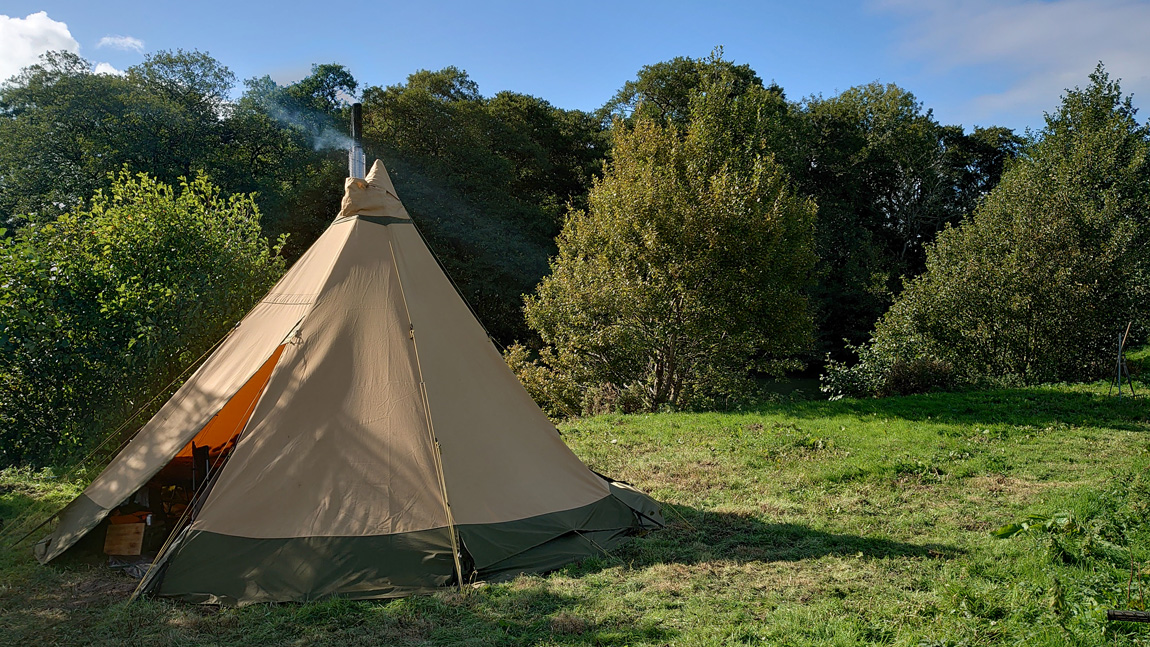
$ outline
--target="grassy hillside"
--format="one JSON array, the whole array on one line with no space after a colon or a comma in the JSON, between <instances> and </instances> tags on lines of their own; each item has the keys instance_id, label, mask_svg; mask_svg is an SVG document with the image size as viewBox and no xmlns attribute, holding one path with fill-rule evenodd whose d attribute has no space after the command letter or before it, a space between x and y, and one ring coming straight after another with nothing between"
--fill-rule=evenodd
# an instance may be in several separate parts
<instances>
[{"instance_id":1,"label":"grassy hillside","mask_svg":"<svg viewBox=\"0 0 1150 647\"><path fill-rule=\"evenodd\" d=\"M740 413L606 416L564 424L564 439L597 471L631 482L668 504L669 527L636 540L613 555L585 561L556 573L386 603L326 602L223 610L158 601L124 604L133 582L98 565L36 566L25 548L0 553L0 643L82 645L377 645L568 645L892 644L899 645L1125 645L1150 643L1150 626L1105 623L1104 608L1143 607L1150 597L1150 477L1150 420L1145 399L1106 397L1106 386L1061 386L862 401L787 401ZM10 518L34 500L65 494L71 485L11 470L0 475L0 516ZM1040 529L997 540L990 531L1029 516Z\"/></svg>"}]
</instances>

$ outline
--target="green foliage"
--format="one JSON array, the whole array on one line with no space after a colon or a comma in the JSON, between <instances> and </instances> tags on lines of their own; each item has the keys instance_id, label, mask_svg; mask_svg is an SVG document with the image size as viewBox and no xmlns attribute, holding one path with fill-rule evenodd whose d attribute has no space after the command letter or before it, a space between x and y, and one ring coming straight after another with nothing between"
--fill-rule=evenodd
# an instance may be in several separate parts
<instances>
[{"instance_id":1,"label":"green foliage","mask_svg":"<svg viewBox=\"0 0 1150 647\"><path fill-rule=\"evenodd\" d=\"M213 155L222 147L222 109L234 78L229 70L204 53L179 51L150 54L142 64L129 68L125 76L92 74L88 62L69 52L49 53L0 89L0 218L17 225L27 220L46 222L61 213L76 207L94 191L107 186L107 176L124 166L145 171L168 183L210 167Z\"/></svg>"},{"instance_id":2,"label":"green foliage","mask_svg":"<svg viewBox=\"0 0 1150 647\"><path fill-rule=\"evenodd\" d=\"M365 139L376 148L399 155L434 174L445 176L477 206L494 210L493 216L517 220L517 224L549 237L556 233L564 205L585 192L603 156L598 125L584 113L559 109L538 98L504 91L489 100L479 95L478 86L462 70L450 67L434 72L423 70L409 76L407 83L384 88L370 87L364 91Z\"/></svg>"},{"instance_id":3,"label":"green foliage","mask_svg":"<svg viewBox=\"0 0 1150 647\"><path fill-rule=\"evenodd\" d=\"M509 367L517 376L527 391L551 419L556 420L576 416L581 412L582 391L574 381L548 368L555 360L550 348L542 349L540 361L533 358L529 349L520 344L513 344L504 352L504 358Z\"/></svg>"},{"instance_id":4,"label":"green foliage","mask_svg":"<svg viewBox=\"0 0 1150 647\"><path fill-rule=\"evenodd\" d=\"M763 82L747 64L737 65L722 59L722 48L718 48L712 57L701 59L679 57L643 67L638 73L636 79L627 82L598 112L600 119L607 124L618 118L632 120L641 118L685 127L691 120L691 98L712 76L725 75L731 80L729 91L740 96L753 88L763 89ZM772 85L770 90L782 96L782 88Z\"/></svg>"},{"instance_id":5,"label":"green foliage","mask_svg":"<svg viewBox=\"0 0 1150 647\"><path fill-rule=\"evenodd\" d=\"M809 294L815 311L819 350L843 359L844 344L856 345L864 342L901 287L900 276L914 276L923 270L924 248L946 224L958 222L999 180L1006 161L1016 156L1023 140L1004 128L976 128L968 134L961 127L940 125L911 92L894 85L871 84L854 87L832 97L814 96L799 102L788 102L778 84L765 86L753 69L714 57L697 60L681 57L642 68L599 112L601 118L622 117L627 127L640 117L682 127L690 120L689 98L711 75L724 74L733 80L726 91L736 96L765 90L775 97L762 114L764 147L791 176L796 192L813 198L820 208L815 240L820 267Z\"/></svg>"},{"instance_id":6,"label":"green foliage","mask_svg":"<svg viewBox=\"0 0 1150 647\"><path fill-rule=\"evenodd\" d=\"M342 65L314 65L310 75L289 86L279 86L267 76L246 81L246 91L222 123L226 145L216 151L211 171L213 178L223 178L223 185L227 191L255 194L264 214L263 229L266 235L290 234L285 256L295 259L322 233L338 210L340 194L334 187L340 186L347 172L346 152L348 139L344 132L346 97L355 92L359 84Z\"/></svg>"},{"instance_id":7,"label":"green foliage","mask_svg":"<svg viewBox=\"0 0 1150 647\"><path fill-rule=\"evenodd\" d=\"M841 360L843 339L848 344L862 344L900 289L900 276L915 276L923 270L924 248L946 225L958 222L999 179L1005 161L1015 155L1021 140L1003 128L977 129L966 135L961 127L940 125L911 92L896 86L874 83L849 89L831 98L809 98L796 112L794 153L784 154L800 192L812 195L820 207L816 247L824 267L812 296L817 309L821 348Z\"/></svg>"},{"instance_id":8,"label":"green foliage","mask_svg":"<svg viewBox=\"0 0 1150 647\"><path fill-rule=\"evenodd\" d=\"M1081 534L1082 530L1081 526L1075 522L1072 514L1064 512L1049 515L1031 514L1023 521L1011 523L996 530L991 533L995 537L1002 539L1010 538L1020 533L1027 532L1041 531L1053 534L1059 533L1070 534Z\"/></svg>"},{"instance_id":9,"label":"green foliage","mask_svg":"<svg viewBox=\"0 0 1150 647\"><path fill-rule=\"evenodd\" d=\"M465 72L451 66L435 72L423 70L411 75L405 84L364 89L364 133L366 146L386 159L398 191L432 247L492 335L506 343L530 336L521 313L522 294L531 290L545 272L567 204L582 204L593 174L600 169L606 148L598 122L583 112L561 110L535 97L504 91L485 99Z\"/></svg>"},{"instance_id":10,"label":"green foliage","mask_svg":"<svg viewBox=\"0 0 1150 647\"><path fill-rule=\"evenodd\" d=\"M778 96L762 89L736 94L737 77L717 73L691 100L691 122L684 131L640 116L632 128L616 128L613 155L605 177L591 188L588 211L572 211L558 239L559 252L552 263L552 272L526 301L527 320L554 355L541 358L557 380L571 381L587 392L608 390L637 396L643 409L653 410L663 405L686 407L724 406L751 393L751 371L777 373L794 364L791 358L810 343L811 322L803 292L815 261L811 245L816 206L790 192L786 174L763 147L768 115ZM575 409L581 404L567 399L560 408Z\"/></svg>"},{"instance_id":11,"label":"green foliage","mask_svg":"<svg viewBox=\"0 0 1150 647\"><path fill-rule=\"evenodd\" d=\"M1128 343L1127 349L1124 353L1128 371L1133 378L1138 379L1143 377L1150 368L1150 345L1144 345L1140 347L1131 349Z\"/></svg>"},{"instance_id":12,"label":"green foliage","mask_svg":"<svg viewBox=\"0 0 1150 647\"><path fill-rule=\"evenodd\" d=\"M125 112L130 92L126 79L111 75L93 75L87 62L72 53L57 52L45 54L38 65L30 67L0 87L0 187L0 222L12 228L20 226L25 219L44 221L79 204L99 186L104 173L115 170L127 160L113 159L110 167L100 169L107 154L119 158L127 147L122 140L133 136L118 121ZM104 127L93 127L98 122Z\"/></svg>"},{"instance_id":13,"label":"green foliage","mask_svg":"<svg viewBox=\"0 0 1150 647\"><path fill-rule=\"evenodd\" d=\"M1112 475L1104 486L1094 491L1081 493L1069 501L1075 508L1048 514L1031 513L1021 520L992 531L991 535L999 539L1029 538L1053 585L1049 605L1057 620L1063 627L1074 620L1083 625L1095 624L1094 613L1103 608L1147 610L1146 590L1150 574L1143 565L1150 556L1145 552L1145 541L1150 535L1150 481L1146 477L1145 464L1136 469Z\"/></svg>"},{"instance_id":14,"label":"green foliage","mask_svg":"<svg viewBox=\"0 0 1150 647\"><path fill-rule=\"evenodd\" d=\"M604 125L613 114L624 129L643 119L688 130L691 98L712 76L726 77L728 98L757 95L761 146L790 176L797 194L813 197L820 209L815 250L822 260L808 295L814 307L818 352L829 350L841 359L841 339L860 344L900 287L898 276L913 276L922 269L922 247L944 223L955 222L996 182L1004 164L1017 150L1019 139L1001 127L973 130L938 125L912 94L896 86L864 85L831 98L788 102L780 86L764 83L753 69L714 57L703 59L677 58L644 67L596 115L559 109L538 98L506 91L484 98L475 82L458 68L415 72L402 85L363 88L368 154L385 158L406 203L435 250L496 340L537 342L520 315L521 299L544 275L568 206L585 210L593 176L600 173L611 144ZM290 233L284 256L293 260L321 233L337 207L346 161L343 152L347 102L362 86L341 64L316 65L305 79L282 87L266 77L249 80L239 101L228 101L235 79L229 69L202 52L156 52L122 76L92 74L89 62L69 53L52 53L0 89L0 225L15 231L27 222L48 222L106 185L108 175L126 165L169 184L204 171L226 193L255 193L266 237Z\"/></svg>"},{"instance_id":15,"label":"green foliage","mask_svg":"<svg viewBox=\"0 0 1150 647\"><path fill-rule=\"evenodd\" d=\"M341 183L346 174L347 102L361 85L341 64L314 65L309 76L284 87L265 77L246 80L242 98L228 101L235 79L228 69L204 53L179 51L154 53L124 76L92 74L90 63L71 53L51 53L0 89L0 226L15 230L30 222L49 222L108 184L108 176L124 166L170 184L203 171L226 193L253 193L264 215L261 223L266 237L290 234L284 256L294 260L325 229L338 209ZM529 336L521 314L521 297L544 275L567 204L583 205L592 175L600 170L607 146L599 122L583 112L561 110L537 98L505 91L487 100L462 70L450 68L436 72L418 71L403 86L364 89L366 145L370 156L384 157L414 217L492 334L504 342Z\"/></svg>"},{"instance_id":16,"label":"green foliage","mask_svg":"<svg viewBox=\"0 0 1150 647\"><path fill-rule=\"evenodd\" d=\"M295 103L294 108L302 110L311 110L313 118L331 117L332 113L347 106L346 97L354 96L359 84L347 68L338 64L313 64L309 75L285 89L285 94Z\"/></svg>"},{"instance_id":17,"label":"green foliage","mask_svg":"<svg viewBox=\"0 0 1150 647\"><path fill-rule=\"evenodd\" d=\"M925 356L916 356L909 359L890 359L881 355L880 350L873 345L853 346L847 345L847 349L857 354L857 361L853 364L835 359L828 354L823 373L820 377L820 390L834 399L845 397L855 397L909 395L954 388L958 383L953 367L945 361Z\"/></svg>"},{"instance_id":18,"label":"green foliage","mask_svg":"<svg viewBox=\"0 0 1150 647\"><path fill-rule=\"evenodd\" d=\"M225 197L203 177L181 183L177 190L146 175L133 176L123 170L107 192L97 192L88 208L72 210L49 223L29 225L0 244L0 461L4 463L59 461L103 436L183 370L227 331L283 271L284 262L260 235L259 211L250 196Z\"/></svg>"},{"instance_id":19,"label":"green foliage","mask_svg":"<svg viewBox=\"0 0 1150 647\"><path fill-rule=\"evenodd\" d=\"M1057 112L1049 115L1041 139L1026 156L1008 168L1001 182L974 213L958 227L945 230L928 250L925 273L912 281L876 328L862 373L887 373L894 364L928 358L952 366L958 380L1013 379L1026 383L1096 379L1110 369L1117 336L1129 321L1144 321L1147 314L1150 220L1150 129L1137 123L1129 100L1099 66L1086 89L1069 90Z\"/></svg>"},{"instance_id":20,"label":"green foliage","mask_svg":"<svg viewBox=\"0 0 1150 647\"><path fill-rule=\"evenodd\" d=\"M236 78L226 67L205 53L180 51L149 54L144 62L128 69L124 76L91 73L89 62L69 52L49 53L0 89L0 223L17 229L28 222L46 222L78 206L98 189L107 189L110 176L123 167L144 172L169 185L204 171L226 193L255 193L265 217L264 235L293 234L288 256L298 255L322 230L338 207L340 182L346 173L346 155L334 150L347 138L334 128L337 118L342 127L343 96L355 91L357 83L341 65L317 65L310 76L283 88L266 78L247 81L247 91L237 103L228 100Z\"/></svg>"}]
</instances>

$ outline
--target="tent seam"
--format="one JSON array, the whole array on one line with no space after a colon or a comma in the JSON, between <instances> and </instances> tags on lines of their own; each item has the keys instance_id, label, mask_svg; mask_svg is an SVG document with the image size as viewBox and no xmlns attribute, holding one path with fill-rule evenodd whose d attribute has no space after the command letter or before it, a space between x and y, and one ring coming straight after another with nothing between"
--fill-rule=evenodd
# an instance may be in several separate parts
<instances>
[{"instance_id":1,"label":"tent seam","mask_svg":"<svg viewBox=\"0 0 1150 647\"><path fill-rule=\"evenodd\" d=\"M397 281L407 317L419 380L420 391L426 422L431 440L433 444L434 460L437 476L440 483L443 498L445 514L452 546L452 555L457 575L458 585L462 591L464 582L459 552L459 540L449 500L440 449L439 442L435 434L426 387L423 375L413 323L407 302L401 274L398 265L397 257L393 243L389 238L388 242Z\"/></svg>"}]
</instances>

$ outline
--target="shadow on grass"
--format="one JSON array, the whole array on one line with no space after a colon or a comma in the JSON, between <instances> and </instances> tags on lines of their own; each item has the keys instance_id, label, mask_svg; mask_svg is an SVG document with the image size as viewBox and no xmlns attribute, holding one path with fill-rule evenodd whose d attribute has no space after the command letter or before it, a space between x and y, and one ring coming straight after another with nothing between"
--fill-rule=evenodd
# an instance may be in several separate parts
<instances>
[{"instance_id":1,"label":"shadow on grass","mask_svg":"<svg viewBox=\"0 0 1150 647\"><path fill-rule=\"evenodd\" d=\"M594 586L585 594L567 592L570 587L556 587L543 577L531 576L463 593L447 590L432 596L422 596L382 603L323 602L297 608L313 619L331 644L355 638L344 628L362 621L391 643L430 641L435 644L496 644L507 645L552 644L621 645L673 643L680 633L655 618L638 617L626 604L615 610L598 608L588 616L587 607L598 607L600 601L613 595ZM829 555L865 559L907 558L912 559L950 559L963 553L959 548L934 544L919 545L879 538L825 532L795 524L769 523L749 515L712 512L678 505L667 513L671 522L667 527L634 539L607 556L588 558L560 570L564 576L579 578L622 565L628 571L663 564L699 564L716 561L743 563L815 560ZM277 614L291 605L272 606Z\"/></svg>"},{"instance_id":2,"label":"shadow on grass","mask_svg":"<svg viewBox=\"0 0 1150 647\"><path fill-rule=\"evenodd\" d=\"M798 561L829 556L859 557L873 559L897 557L951 559L964 553L960 548L938 544L913 544L875 537L830 533L791 523L769 523L748 515L704 511L682 506L674 506L674 511L665 510L669 526L625 544L614 556L633 567L642 567L665 563L692 564L709 561L761 562Z\"/></svg>"},{"instance_id":3,"label":"shadow on grass","mask_svg":"<svg viewBox=\"0 0 1150 647\"><path fill-rule=\"evenodd\" d=\"M97 565L86 569L53 567L20 569L18 586L0 590L0 643L109 646L187 644L241 645L251 647L290 644L323 645L497 645L574 644L607 645L667 644L679 634L656 619L637 618L631 613L589 615L583 608L590 602L584 596L560 591L540 577L526 577L496 586L445 588L433 594L393 600L360 601L332 598L309 603L258 604L239 608L224 608L157 599L126 602L136 581Z\"/></svg>"},{"instance_id":4,"label":"shadow on grass","mask_svg":"<svg viewBox=\"0 0 1150 647\"><path fill-rule=\"evenodd\" d=\"M981 425L1006 424L1044 427L1054 424L1102 427L1134 431L1147 430L1149 391L1140 390L1141 398L1037 387L1024 389L1001 389L952 393L931 393L911 396L856 400L820 401L813 400L765 407L764 411L777 412L781 408L789 415L804 418L821 418L838 415L895 418L917 421L931 420L936 422Z\"/></svg>"},{"instance_id":5,"label":"shadow on grass","mask_svg":"<svg viewBox=\"0 0 1150 647\"><path fill-rule=\"evenodd\" d=\"M59 501L47 500L28 490L16 487L0 485L0 547L7 547L35 529L44 519L64 505Z\"/></svg>"},{"instance_id":6,"label":"shadow on grass","mask_svg":"<svg viewBox=\"0 0 1150 647\"><path fill-rule=\"evenodd\" d=\"M0 529L5 534L13 531L13 523L18 520L22 520L27 511L35 506L39 508L44 506L37 498L32 495L10 487L0 486Z\"/></svg>"}]
</instances>

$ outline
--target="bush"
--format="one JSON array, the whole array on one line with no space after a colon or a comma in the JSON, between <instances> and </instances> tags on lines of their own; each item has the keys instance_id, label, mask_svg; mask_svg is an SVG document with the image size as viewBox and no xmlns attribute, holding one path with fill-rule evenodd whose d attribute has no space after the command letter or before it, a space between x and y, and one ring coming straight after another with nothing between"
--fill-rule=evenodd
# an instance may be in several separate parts
<instances>
[{"instance_id":1,"label":"bush","mask_svg":"<svg viewBox=\"0 0 1150 647\"><path fill-rule=\"evenodd\" d=\"M884 387L880 390L880 395L906 395L923 393L935 390L944 390L954 385L953 369L948 362L928 357L922 357L909 360L895 360L887 373Z\"/></svg>"},{"instance_id":2,"label":"bush","mask_svg":"<svg viewBox=\"0 0 1150 647\"><path fill-rule=\"evenodd\" d=\"M931 357L920 356L907 359L895 359L881 353L873 344L859 347L846 346L858 354L858 362L851 364L832 359L828 354L824 373L820 376L821 390L833 398L908 395L955 388L959 384L952 366L947 362Z\"/></svg>"},{"instance_id":3,"label":"bush","mask_svg":"<svg viewBox=\"0 0 1150 647\"><path fill-rule=\"evenodd\" d=\"M551 419L556 420L579 415L582 410L582 400L578 386L564 376L548 367L554 361L549 349L544 349L541 361L532 358L529 349L519 344L514 344L505 350L504 359L512 371L518 378L532 398Z\"/></svg>"},{"instance_id":4,"label":"bush","mask_svg":"<svg viewBox=\"0 0 1150 647\"><path fill-rule=\"evenodd\" d=\"M0 464L57 462L105 435L170 382L226 332L284 270L278 249L260 237L259 212L250 196L225 197L203 177L181 183L178 191L143 174L134 177L121 171L107 193L98 192L87 209L76 210L49 223L28 226L0 244Z\"/></svg>"}]
</instances>

